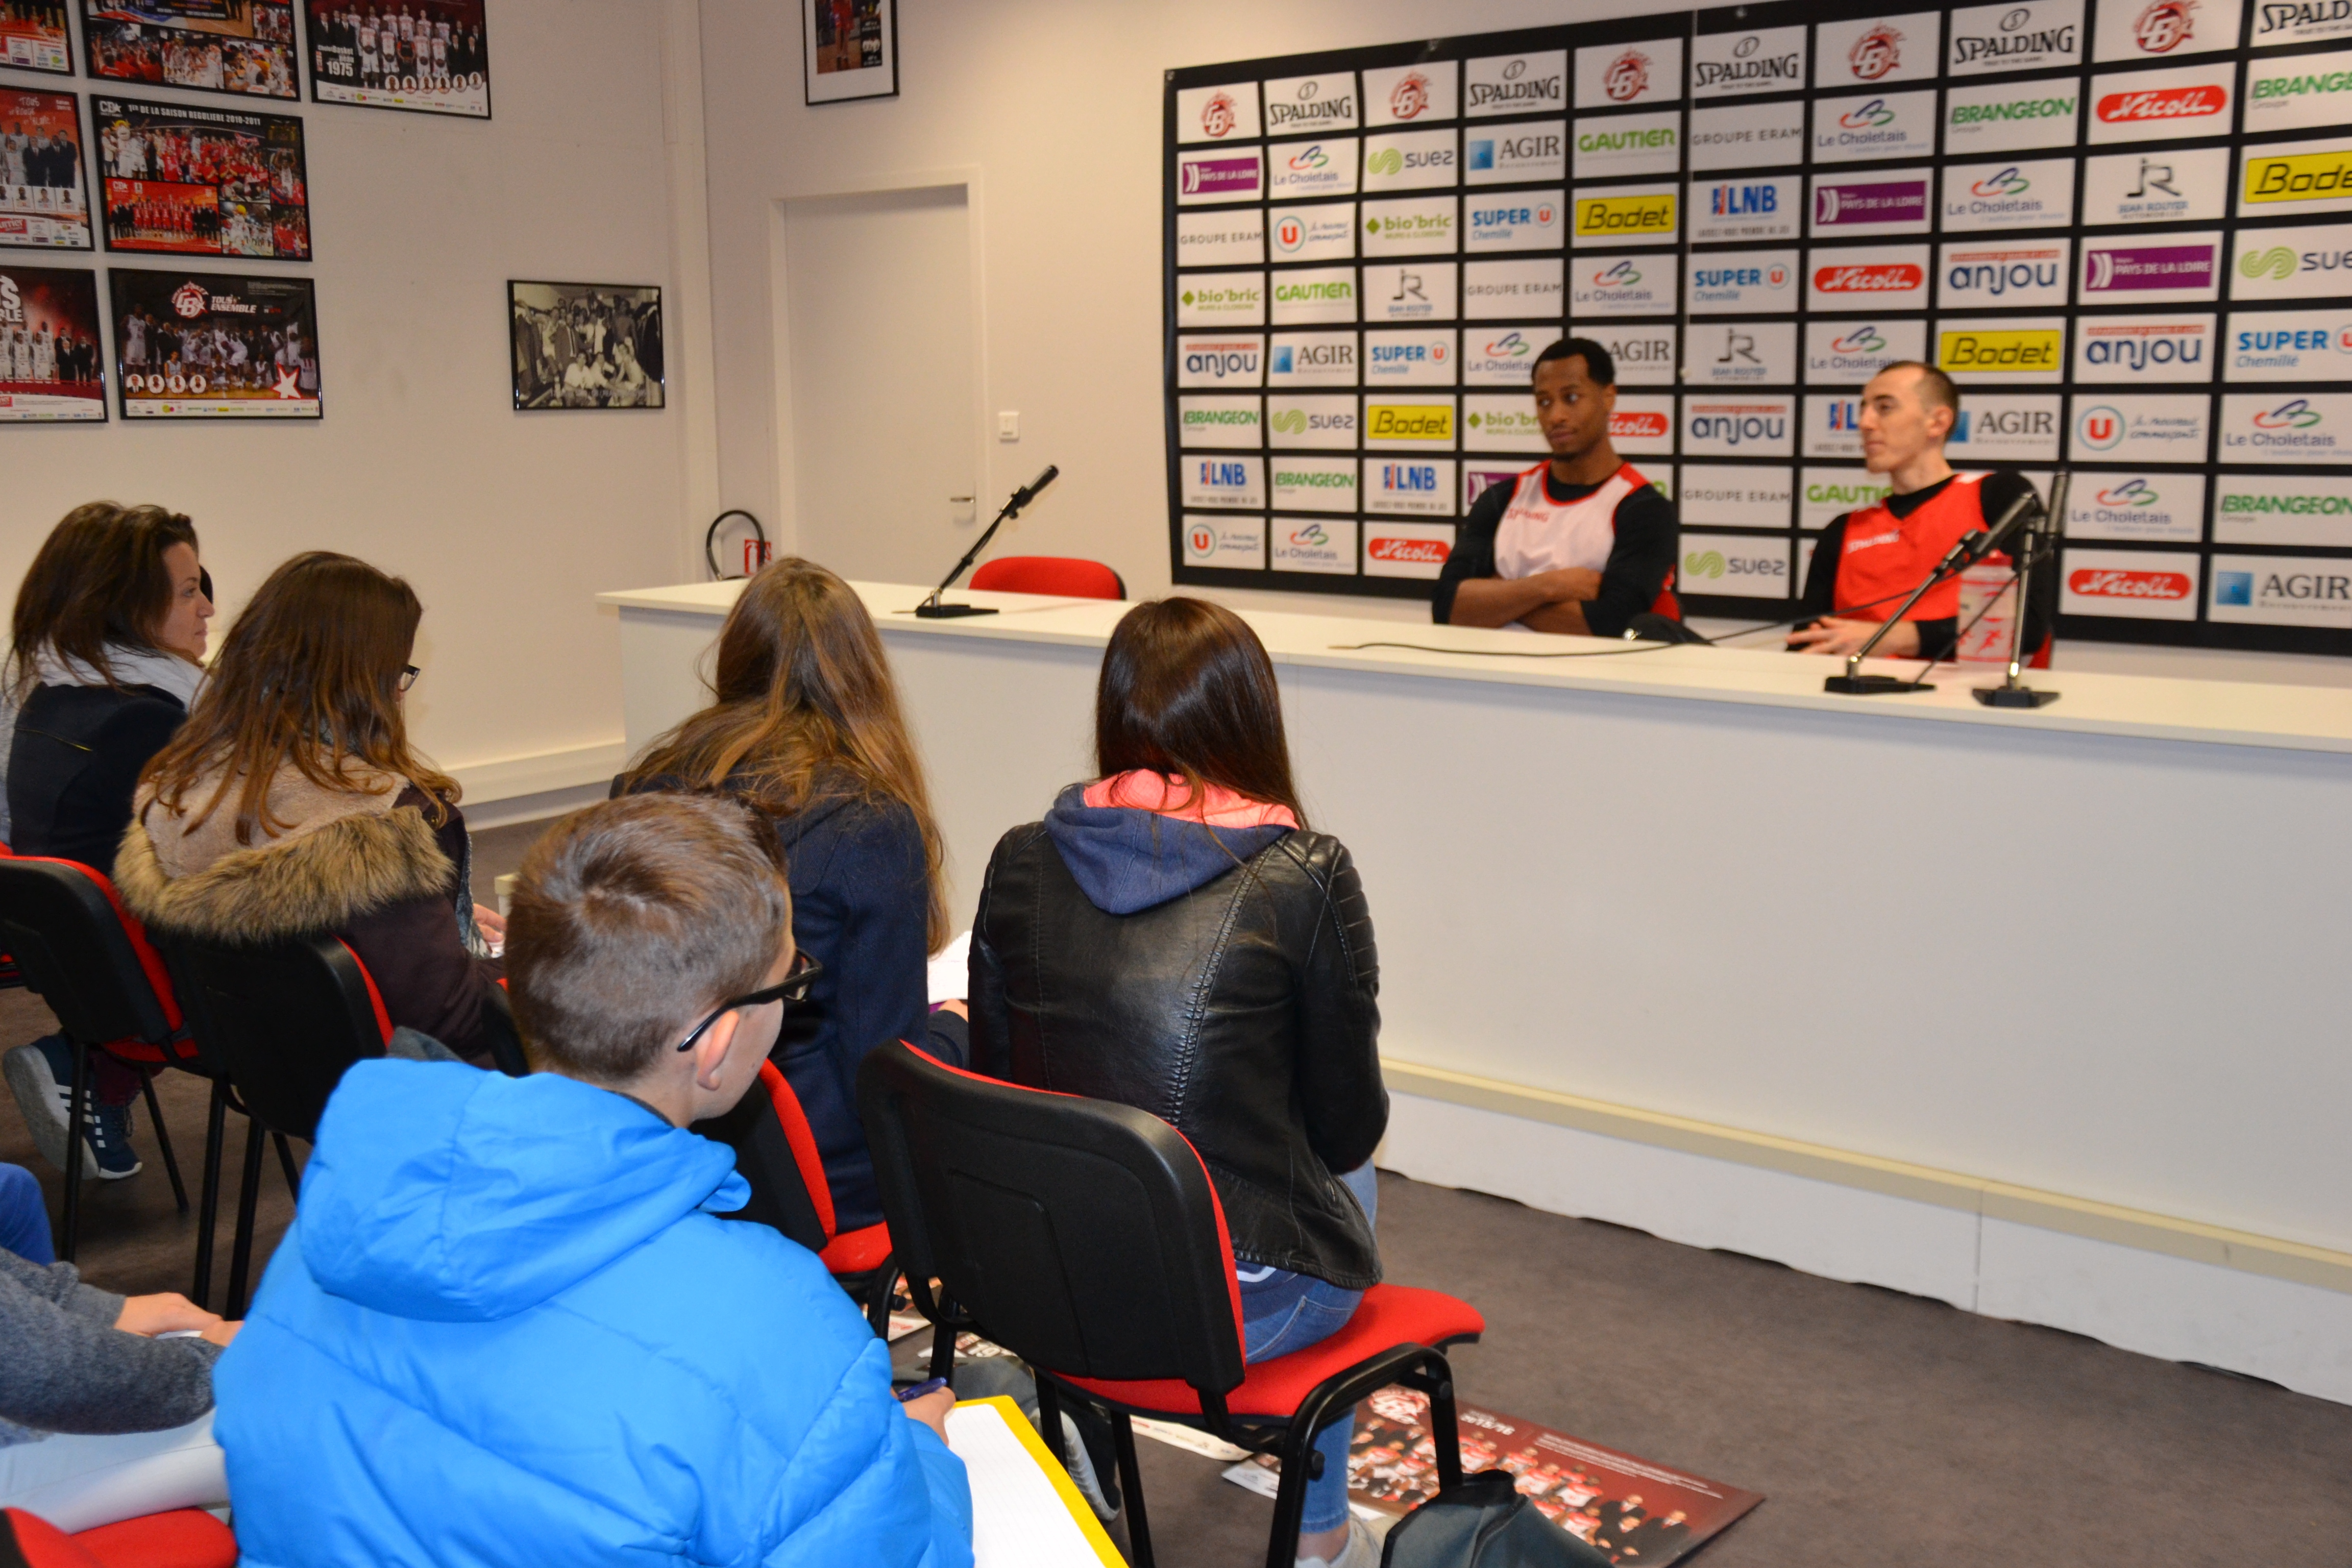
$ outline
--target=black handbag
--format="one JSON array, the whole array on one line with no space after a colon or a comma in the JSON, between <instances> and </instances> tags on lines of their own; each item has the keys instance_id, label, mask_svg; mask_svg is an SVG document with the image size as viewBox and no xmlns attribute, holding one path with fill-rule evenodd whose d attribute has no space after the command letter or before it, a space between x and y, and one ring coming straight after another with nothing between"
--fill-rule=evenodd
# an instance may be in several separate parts
<instances>
[{"instance_id":1,"label":"black handbag","mask_svg":"<svg viewBox=\"0 0 2352 1568\"><path fill-rule=\"evenodd\" d=\"M1556 1526L1515 1489L1515 1478L1507 1471L1490 1469L1465 1476L1459 1486L1440 1491L1410 1512L1389 1531L1381 1559L1382 1568L1609 1568L1610 1557Z\"/></svg>"}]
</instances>

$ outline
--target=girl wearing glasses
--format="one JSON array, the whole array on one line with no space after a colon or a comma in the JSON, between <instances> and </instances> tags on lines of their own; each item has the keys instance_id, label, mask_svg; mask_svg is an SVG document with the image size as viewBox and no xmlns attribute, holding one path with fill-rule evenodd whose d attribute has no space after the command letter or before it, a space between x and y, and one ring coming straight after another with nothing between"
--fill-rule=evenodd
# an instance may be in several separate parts
<instances>
[{"instance_id":1,"label":"girl wearing glasses","mask_svg":"<svg viewBox=\"0 0 2352 1568\"><path fill-rule=\"evenodd\" d=\"M340 937L369 969L393 1024L415 1028L465 1057L479 1057L512 1027L495 993L501 969L484 939L503 939L503 920L470 900L470 850L454 783L409 747L403 698L416 675L410 662L422 605L408 584L348 555L311 551L273 571L230 629L185 725L146 769L113 873L125 902L155 932L257 944L320 933Z\"/></svg>"},{"instance_id":2,"label":"girl wearing glasses","mask_svg":"<svg viewBox=\"0 0 2352 1568\"><path fill-rule=\"evenodd\" d=\"M920 762L908 736L878 637L859 598L835 574L800 558L779 558L747 583L719 634L712 679L713 702L657 740L614 785L614 795L656 790L723 791L757 808L773 822L785 857L797 950L822 969L803 1004L787 1013L772 1058L798 1096L819 1146L841 1231L879 1223L883 1215L855 1098L858 1068L871 1049L903 1038L957 1066L968 1056L961 1003L928 1009L927 958L948 940L940 846Z\"/></svg>"}]
</instances>

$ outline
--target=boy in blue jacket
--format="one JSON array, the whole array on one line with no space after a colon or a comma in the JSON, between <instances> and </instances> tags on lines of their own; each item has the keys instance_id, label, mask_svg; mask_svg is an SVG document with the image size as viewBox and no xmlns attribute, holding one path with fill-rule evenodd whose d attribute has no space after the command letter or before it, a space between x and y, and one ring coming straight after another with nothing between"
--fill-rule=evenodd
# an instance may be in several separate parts
<instances>
[{"instance_id":1,"label":"boy in blue jacket","mask_svg":"<svg viewBox=\"0 0 2352 1568\"><path fill-rule=\"evenodd\" d=\"M657 1562L970 1568L971 1504L962 1464L944 1445L945 1394L904 1406L892 1396L886 1349L812 1254L765 1226L718 1219L748 1199L730 1150L685 1129L731 1108L751 1086L809 970L796 967L781 854L763 818L723 799L652 795L608 802L562 820L530 852L514 897L506 953L516 1015L535 1073L516 1080L454 1062L366 1061L346 1074L324 1113L294 1226L278 1250L244 1331L214 1375L244 1564L487 1565Z\"/></svg>"}]
</instances>

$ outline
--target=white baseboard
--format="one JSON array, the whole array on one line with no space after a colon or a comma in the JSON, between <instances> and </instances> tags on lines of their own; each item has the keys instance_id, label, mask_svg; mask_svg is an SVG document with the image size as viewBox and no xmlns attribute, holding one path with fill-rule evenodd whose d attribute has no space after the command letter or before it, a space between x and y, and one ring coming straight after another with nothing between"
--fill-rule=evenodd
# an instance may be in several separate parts
<instances>
[{"instance_id":1,"label":"white baseboard","mask_svg":"<svg viewBox=\"0 0 2352 1568\"><path fill-rule=\"evenodd\" d=\"M463 789L468 821L474 823L478 806L542 795L568 796L595 785L601 791L627 762L626 742L617 739L609 742L455 765L447 770Z\"/></svg>"},{"instance_id":2,"label":"white baseboard","mask_svg":"<svg viewBox=\"0 0 2352 1568\"><path fill-rule=\"evenodd\" d=\"M1391 1086L1391 1119L1378 1163L1416 1180L1491 1193L1549 1212L1629 1225L1677 1242L1767 1258L1825 1278L1879 1285L1946 1300L1965 1310L2069 1330L2149 1356L2191 1361L2269 1379L2300 1392L2352 1405L2352 1294L1847 1184L1405 1092Z\"/></svg>"}]
</instances>

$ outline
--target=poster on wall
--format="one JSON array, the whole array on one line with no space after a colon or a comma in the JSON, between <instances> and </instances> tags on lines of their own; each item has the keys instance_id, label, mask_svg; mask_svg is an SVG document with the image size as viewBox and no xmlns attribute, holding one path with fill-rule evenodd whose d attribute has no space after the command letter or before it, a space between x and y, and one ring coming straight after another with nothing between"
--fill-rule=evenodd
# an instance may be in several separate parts
<instances>
[{"instance_id":1,"label":"poster on wall","mask_svg":"<svg viewBox=\"0 0 2352 1568\"><path fill-rule=\"evenodd\" d=\"M65 0L12 0L0 6L0 64L11 68L68 75L73 74Z\"/></svg>"},{"instance_id":2,"label":"poster on wall","mask_svg":"<svg viewBox=\"0 0 2352 1568\"><path fill-rule=\"evenodd\" d=\"M84 37L90 75L100 79L287 100L297 99L294 22L291 0L82 0Z\"/></svg>"},{"instance_id":3,"label":"poster on wall","mask_svg":"<svg viewBox=\"0 0 2352 1568\"><path fill-rule=\"evenodd\" d=\"M518 410L658 408L666 405L661 289L652 286L509 281L513 406Z\"/></svg>"},{"instance_id":4,"label":"poster on wall","mask_svg":"<svg viewBox=\"0 0 2352 1568\"><path fill-rule=\"evenodd\" d=\"M389 0L304 0L312 100L486 119L491 116L484 0L404 0L395 12Z\"/></svg>"},{"instance_id":5,"label":"poster on wall","mask_svg":"<svg viewBox=\"0 0 2352 1568\"><path fill-rule=\"evenodd\" d=\"M90 270L16 266L0 260L0 424L104 422L107 417L99 330L96 277Z\"/></svg>"},{"instance_id":6,"label":"poster on wall","mask_svg":"<svg viewBox=\"0 0 2352 1568\"><path fill-rule=\"evenodd\" d=\"M110 251L303 260L312 259L302 121L293 117L98 97L93 100L106 246Z\"/></svg>"},{"instance_id":7,"label":"poster on wall","mask_svg":"<svg viewBox=\"0 0 2352 1568\"><path fill-rule=\"evenodd\" d=\"M112 268L108 275L121 408L125 418L320 418L323 415L313 285L308 278Z\"/></svg>"},{"instance_id":8,"label":"poster on wall","mask_svg":"<svg viewBox=\"0 0 2352 1568\"><path fill-rule=\"evenodd\" d=\"M804 101L810 105L863 99L895 97L898 91L895 0L801 0L804 72Z\"/></svg>"},{"instance_id":9,"label":"poster on wall","mask_svg":"<svg viewBox=\"0 0 2352 1568\"><path fill-rule=\"evenodd\" d=\"M0 246L89 250L93 245L80 148L79 99L70 94L0 90Z\"/></svg>"}]
</instances>

